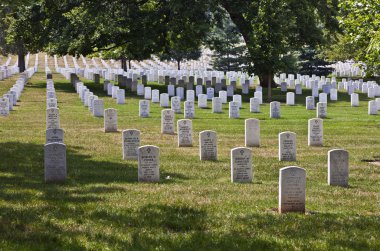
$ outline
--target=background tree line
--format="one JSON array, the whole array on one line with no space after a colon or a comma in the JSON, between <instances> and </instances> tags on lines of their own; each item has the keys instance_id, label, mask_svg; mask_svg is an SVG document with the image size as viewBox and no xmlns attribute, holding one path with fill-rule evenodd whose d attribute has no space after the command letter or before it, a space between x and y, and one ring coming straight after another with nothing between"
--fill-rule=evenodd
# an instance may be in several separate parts
<instances>
[{"instance_id":1,"label":"background tree line","mask_svg":"<svg viewBox=\"0 0 380 251\"><path fill-rule=\"evenodd\" d=\"M24 55L29 52L45 51L50 54L67 55L100 55L106 58L120 59L122 67L126 69L130 60L143 60L155 55L162 59L175 60L180 68L180 61L187 59L198 59L204 46L215 50L214 59L215 68L225 71L243 69L260 77L261 84L266 87L273 86L273 76L279 72L304 72L308 74L325 74L323 65L329 64L326 60L340 60L353 59L366 63L368 75L379 73L379 49L380 45L379 26L380 5L371 0L352 1L324 0L260 0L256 1L238 0L129 0L34 0L7 0L0 2L0 53L5 54L18 54L20 71L25 70Z\"/></svg>"}]
</instances>

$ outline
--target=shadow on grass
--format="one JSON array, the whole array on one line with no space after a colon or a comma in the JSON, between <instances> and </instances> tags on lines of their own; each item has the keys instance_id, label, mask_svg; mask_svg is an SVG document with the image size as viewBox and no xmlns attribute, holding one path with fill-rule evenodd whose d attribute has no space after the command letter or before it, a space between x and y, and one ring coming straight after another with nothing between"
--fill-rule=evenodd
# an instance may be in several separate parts
<instances>
[{"instance_id":1,"label":"shadow on grass","mask_svg":"<svg viewBox=\"0 0 380 251\"><path fill-rule=\"evenodd\" d=\"M69 147L67 152L69 176L66 184L44 184L43 179L43 146L30 143L7 142L0 144L0 202L0 237L9 249L48 250L79 250L88 249L88 245L95 245L96 250L106 246L111 249L138 250L152 250L159 247L163 250L255 250L312 249L360 249L365 250L376 249L376 242L370 239L378 233L380 218L376 216L352 215L321 213L310 215L289 214L283 215L267 213L229 213L196 204L167 204L166 200L157 195L157 201L153 202L144 199L145 193L141 194L136 204L124 207L113 204L108 204L112 197L120 195L136 199L136 192L113 182L137 182L137 171L135 165L90 160L89 156L80 154Z\"/></svg>"}]
</instances>

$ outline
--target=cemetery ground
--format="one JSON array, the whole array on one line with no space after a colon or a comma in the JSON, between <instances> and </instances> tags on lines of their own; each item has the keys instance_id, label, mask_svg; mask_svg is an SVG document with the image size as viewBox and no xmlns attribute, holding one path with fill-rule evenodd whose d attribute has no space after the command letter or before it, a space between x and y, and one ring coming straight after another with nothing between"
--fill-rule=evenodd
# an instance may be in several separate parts
<instances>
[{"instance_id":1,"label":"cemetery ground","mask_svg":"<svg viewBox=\"0 0 380 251\"><path fill-rule=\"evenodd\" d=\"M339 102L328 102L328 118L324 119L324 147L307 147L307 120L316 117L316 111L305 110L305 97L311 94L310 90L303 90L304 95L296 95L296 107L285 106L285 93L274 90L273 100L281 101L281 119L269 119L269 103L261 105L261 113L249 113L249 99L253 94L245 96L239 119L228 119L228 104L223 104L223 114L212 114L210 100L208 104L209 109L196 109L193 121L193 147L177 148L177 135L164 135L160 134L160 104L151 104L150 118L139 118L138 113L138 97L127 94L125 105L118 105L103 90L102 84L96 86L89 81L82 80L93 92L105 101L105 108L117 108L119 133L103 133L103 118L93 117L88 109L83 106L72 85L59 74L52 74L57 95L61 126L65 132L64 140L67 147L68 180L63 184L44 183L43 153L45 140L46 79L44 73L38 72L29 80L18 104L8 117L0 117L0 249L19 250L91 249L96 250L118 249L133 250L282 250L286 249L333 250L380 250L380 135L380 116L367 116L368 99L360 93L360 107L350 107L348 94L339 93ZM137 183L137 161L122 160L121 130L125 129L141 129L141 145L155 145L160 147L160 183ZM261 122L261 148L253 148L253 184L230 183L230 149L244 145L244 120L248 118L258 118ZM286 166L298 166L306 169L306 214L289 213L281 215L277 213L279 169ZM327 152L335 148L343 148L349 152L349 188L327 186ZM218 137L218 161L199 161L198 135L201 130L216 130ZM278 162L278 133L291 130L297 134L297 162ZM0 82L0 93L4 94L18 77ZM166 87L157 85L152 89L157 88L166 92ZM183 118L183 114L176 114L176 120Z\"/></svg>"}]
</instances>

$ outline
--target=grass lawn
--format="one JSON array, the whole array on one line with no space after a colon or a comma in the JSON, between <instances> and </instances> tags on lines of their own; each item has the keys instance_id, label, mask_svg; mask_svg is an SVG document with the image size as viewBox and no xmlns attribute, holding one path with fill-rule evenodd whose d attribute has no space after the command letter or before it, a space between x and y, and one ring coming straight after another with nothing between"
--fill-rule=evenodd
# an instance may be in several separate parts
<instances>
[{"instance_id":1,"label":"grass lawn","mask_svg":"<svg viewBox=\"0 0 380 251\"><path fill-rule=\"evenodd\" d=\"M103 118L95 118L81 102L73 87L59 74L53 75L59 105L61 126L65 131L65 142L67 149L68 181L64 184L45 184L43 176L43 147L45 140L46 81L44 72L37 72L26 86L19 102L9 117L0 117L0 250L118 250L282 250L286 249L307 250L380 250L380 167L369 161L380 161L380 116L367 116L368 100L360 93L360 107L350 107L348 94L338 93L339 101L328 103L328 118L324 120L324 147L307 147L307 120L316 116L316 111L306 111L304 98L312 93L304 89L304 95L296 97L296 106L290 107L285 105L285 95L274 89L273 99L282 102L280 119L269 119L269 103L263 104L259 114L250 113L248 100L253 94L245 96L239 119L228 119L228 104L223 105L223 114L211 114L211 101L208 109L196 109L193 121L194 148L177 148L177 135L160 135L160 104L151 104L151 118L138 118L138 97L127 94L126 105L117 105L115 100L105 96L102 85L96 86L89 81L83 81L92 91L105 101L105 108L117 108L119 133L103 133ZM152 144L160 147L160 184L137 183L137 161L122 161L121 129L141 129L141 145ZM230 179L230 149L244 145L244 121L247 117L261 119L261 148L253 148L254 182L250 184L231 184ZM306 214L291 214L279 215L276 211L278 203L278 182L279 168L294 165L307 169ZM349 188L327 186L327 152L335 148L345 148L350 154ZM198 133L207 129L217 131L219 161L200 162L199 158ZM278 133L291 130L297 134L297 162L278 162ZM0 95L4 94L15 81L17 77L0 82ZM165 86L151 85L164 91ZM183 118L183 114L176 114L176 120Z\"/></svg>"}]
</instances>

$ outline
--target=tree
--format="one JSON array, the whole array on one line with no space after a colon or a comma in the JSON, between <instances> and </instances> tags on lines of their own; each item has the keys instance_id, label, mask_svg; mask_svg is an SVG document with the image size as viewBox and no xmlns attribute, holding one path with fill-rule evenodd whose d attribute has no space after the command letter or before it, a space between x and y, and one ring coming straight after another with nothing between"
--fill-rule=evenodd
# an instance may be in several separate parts
<instances>
[{"instance_id":1,"label":"tree","mask_svg":"<svg viewBox=\"0 0 380 251\"><path fill-rule=\"evenodd\" d=\"M43 48L45 41L43 21L44 17L40 3L30 3L27 1L18 1L14 2L6 1L1 4L0 15L0 53L4 55L11 54L18 54L18 65L20 72L25 71L25 55L29 52L35 53Z\"/></svg>"},{"instance_id":2,"label":"tree","mask_svg":"<svg viewBox=\"0 0 380 251\"><path fill-rule=\"evenodd\" d=\"M326 37L332 34L324 31L334 31L338 29L338 23L336 19L337 11L337 0L321 0L317 1L307 0L260 0L256 1L240 0L219 0L220 4L229 14L232 20L238 28L243 37L248 49L248 55L249 61L253 63L253 67L249 70L259 76L262 85L268 85L268 98L271 99L271 89L273 82L273 75L285 67L284 59L284 55L292 51L296 51L305 46L315 46L323 43L327 41Z\"/></svg>"},{"instance_id":3,"label":"tree","mask_svg":"<svg viewBox=\"0 0 380 251\"><path fill-rule=\"evenodd\" d=\"M126 59L133 60L145 59L152 54L171 56L184 59L196 58L203 39L210 26L206 10L208 5L206 1L190 0L185 2L181 0L158 0L144 1L138 0L124 1L120 0L70 1L64 4L60 1L54 0L44 0L45 6L49 13L49 41L48 52L57 54L86 55L98 52L106 55L108 50L121 58L123 67Z\"/></svg>"},{"instance_id":4,"label":"tree","mask_svg":"<svg viewBox=\"0 0 380 251\"><path fill-rule=\"evenodd\" d=\"M319 50L309 47L302 49L301 53L299 57L300 63L299 61L300 66L299 73L305 75L312 75L314 74L318 76L326 76L331 73L332 73L333 69L333 68L328 66L332 64L332 62L326 61L320 53Z\"/></svg>"},{"instance_id":5,"label":"tree","mask_svg":"<svg viewBox=\"0 0 380 251\"><path fill-rule=\"evenodd\" d=\"M359 62L360 61L365 63L367 77L368 76L380 73L380 5L378 1L370 0L363 0L359 1L349 0L341 0L339 5L340 13L340 25L343 32L338 41L326 51L326 54L330 59L343 61L353 59Z\"/></svg>"},{"instance_id":6,"label":"tree","mask_svg":"<svg viewBox=\"0 0 380 251\"><path fill-rule=\"evenodd\" d=\"M207 41L209 46L213 51L213 68L217 70L225 71L241 71L247 66L248 62L246 57L247 49L243 39L240 32L234 24L228 17L224 17L219 25L218 22L212 29L208 36Z\"/></svg>"}]
</instances>

